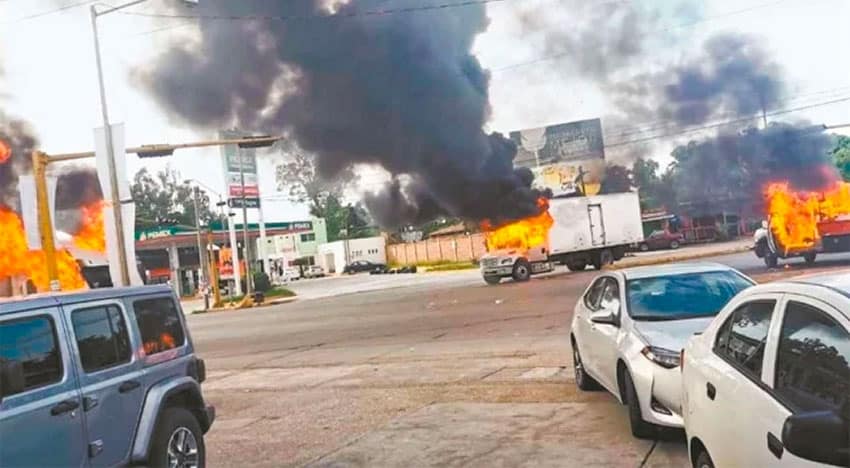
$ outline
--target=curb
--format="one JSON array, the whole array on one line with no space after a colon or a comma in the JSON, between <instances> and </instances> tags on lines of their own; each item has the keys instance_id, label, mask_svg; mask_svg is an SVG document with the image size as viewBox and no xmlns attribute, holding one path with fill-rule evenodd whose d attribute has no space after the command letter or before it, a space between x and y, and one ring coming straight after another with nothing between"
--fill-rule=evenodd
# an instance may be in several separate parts
<instances>
[{"instance_id":1,"label":"curb","mask_svg":"<svg viewBox=\"0 0 850 468\"><path fill-rule=\"evenodd\" d=\"M290 303L298 299L297 295L292 296L269 299L261 304L246 308L232 307L226 307L204 310L200 309L195 311L192 311L190 315L201 315L211 313L233 312L253 309L257 309Z\"/></svg>"},{"instance_id":2,"label":"curb","mask_svg":"<svg viewBox=\"0 0 850 468\"><path fill-rule=\"evenodd\" d=\"M675 257L661 256L627 263L629 264L616 263L609 268L616 270L628 268L661 264L672 263L703 258L747 252L752 250L750 246L741 246L738 247L715 251L690 254Z\"/></svg>"}]
</instances>

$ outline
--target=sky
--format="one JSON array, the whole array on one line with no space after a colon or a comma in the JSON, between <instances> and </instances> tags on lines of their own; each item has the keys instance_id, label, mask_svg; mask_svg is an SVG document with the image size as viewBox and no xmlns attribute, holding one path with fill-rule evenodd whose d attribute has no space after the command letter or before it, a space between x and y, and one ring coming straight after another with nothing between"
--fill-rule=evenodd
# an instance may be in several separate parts
<instances>
[{"instance_id":1,"label":"sky","mask_svg":"<svg viewBox=\"0 0 850 468\"><path fill-rule=\"evenodd\" d=\"M0 93L0 109L33 123L46 153L85 151L93 148L93 128L101 125L89 9L90 2L82 0L0 0ZM850 41L850 0L706 0L692 21L683 22L681 17L660 18L658 35L645 62L636 66L648 71L696 54L701 40L716 33L730 31L757 36L785 70L790 87L788 108L850 96L850 57L845 50ZM504 132L609 115L612 110L603 92L591 81L576 77L568 57L547 59L543 34L523 27L522 16L529 11L544 11L568 29L575 20L562 0L509 0L488 4L489 29L478 37L473 50L484 66L492 71L490 89L493 112L486 129ZM131 85L130 69L149 60L171 40L194 41L192 26L165 29L145 18L117 13L99 18L107 95L111 122L125 122L127 146L157 143L176 143L204 140L216 136L173 124L143 91ZM180 151L170 158L140 160L128 155L128 170L131 174L143 167L156 171L170 165L184 177L194 179L222 194L225 190L220 153L216 148ZM267 155L259 159L260 182L266 221L299 220L309 217L307 207L287 202L285 194L278 192L274 179L275 157ZM782 116L783 120L804 119L829 125L850 123L850 100ZM671 149L683 139L679 137L658 141L651 154L664 163ZM376 188L382 177L379 170L360 168L363 189ZM137 11L180 0L150 0L150 4L134 7ZM663 3L637 2L657 6Z\"/></svg>"}]
</instances>

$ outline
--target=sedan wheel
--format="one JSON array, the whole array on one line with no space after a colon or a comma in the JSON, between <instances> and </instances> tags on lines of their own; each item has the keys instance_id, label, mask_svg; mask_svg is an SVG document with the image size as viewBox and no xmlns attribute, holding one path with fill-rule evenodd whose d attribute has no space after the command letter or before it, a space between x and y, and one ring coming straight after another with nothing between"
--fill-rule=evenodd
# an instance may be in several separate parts
<instances>
[{"instance_id":1,"label":"sedan wheel","mask_svg":"<svg viewBox=\"0 0 850 468\"><path fill-rule=\"evenodd\" d=\"M697 468L715 468L712 460L708 453L704 450L701 450L698 455L695 462L694 467Z\"/></svg>"},{"instance_id":2,"label":"sedan wheel","mask_svg":"<svg viewBox=\"0 0 850 468\"><path fill-rule=\"evenodd\" d=\"M586 371L575 340L572 340L573 357L574 365L574 371L576 384L579 389L585 391L591 391L598 390L600 387L597 381L590 376Z\"/></svg>"},{"instance_id":3,"label":"sedan wheel","mask_svg":"<svg viewBox=\"0 0 850 468\"><path fill-rule=\"evenodd\" d=\"M637 392L629 372L626 370L623 375L625 395L625 401L628 407L631 430L634 437L644 439L648 439L655 436L655 426L647 422L643 419Z\"/></svg>"}]
</instances>

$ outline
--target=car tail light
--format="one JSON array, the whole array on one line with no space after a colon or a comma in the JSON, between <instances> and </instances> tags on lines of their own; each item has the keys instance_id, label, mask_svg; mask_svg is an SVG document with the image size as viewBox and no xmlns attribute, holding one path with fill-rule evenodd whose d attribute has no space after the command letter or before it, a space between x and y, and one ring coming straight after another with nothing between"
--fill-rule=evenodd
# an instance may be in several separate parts
<instances>
[{"instance_id":1,"label":"car tail light","mask_svg":"<svg viewBox=\"0 0 850 468\"><path fill-rule=\"evenodd\" d=\"M199 383L203 383L206 378L206 373L205 362L201 359L195 358L190 361L187 367L187 375L191 377Z\"/></svg>"}]
</instances>

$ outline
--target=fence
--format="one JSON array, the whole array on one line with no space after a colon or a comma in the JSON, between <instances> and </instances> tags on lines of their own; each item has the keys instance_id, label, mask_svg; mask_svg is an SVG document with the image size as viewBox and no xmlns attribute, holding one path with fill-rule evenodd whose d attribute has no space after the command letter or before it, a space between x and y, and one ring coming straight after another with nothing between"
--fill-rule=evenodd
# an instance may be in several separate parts
<instances>
[{"instance_id":1,"label":"fence","mask_svg":"<svg viewBox=\"0 0 850 468\"><path fill-rule=\"evenodd\" d=\"M393 244L387 245L387 256L389 263L410 265L424 263L477 261L486 251L483 234L476 233L469 235L460 234L460 235L432 238L417 242Z\"/></svg>"}]
</instances>

